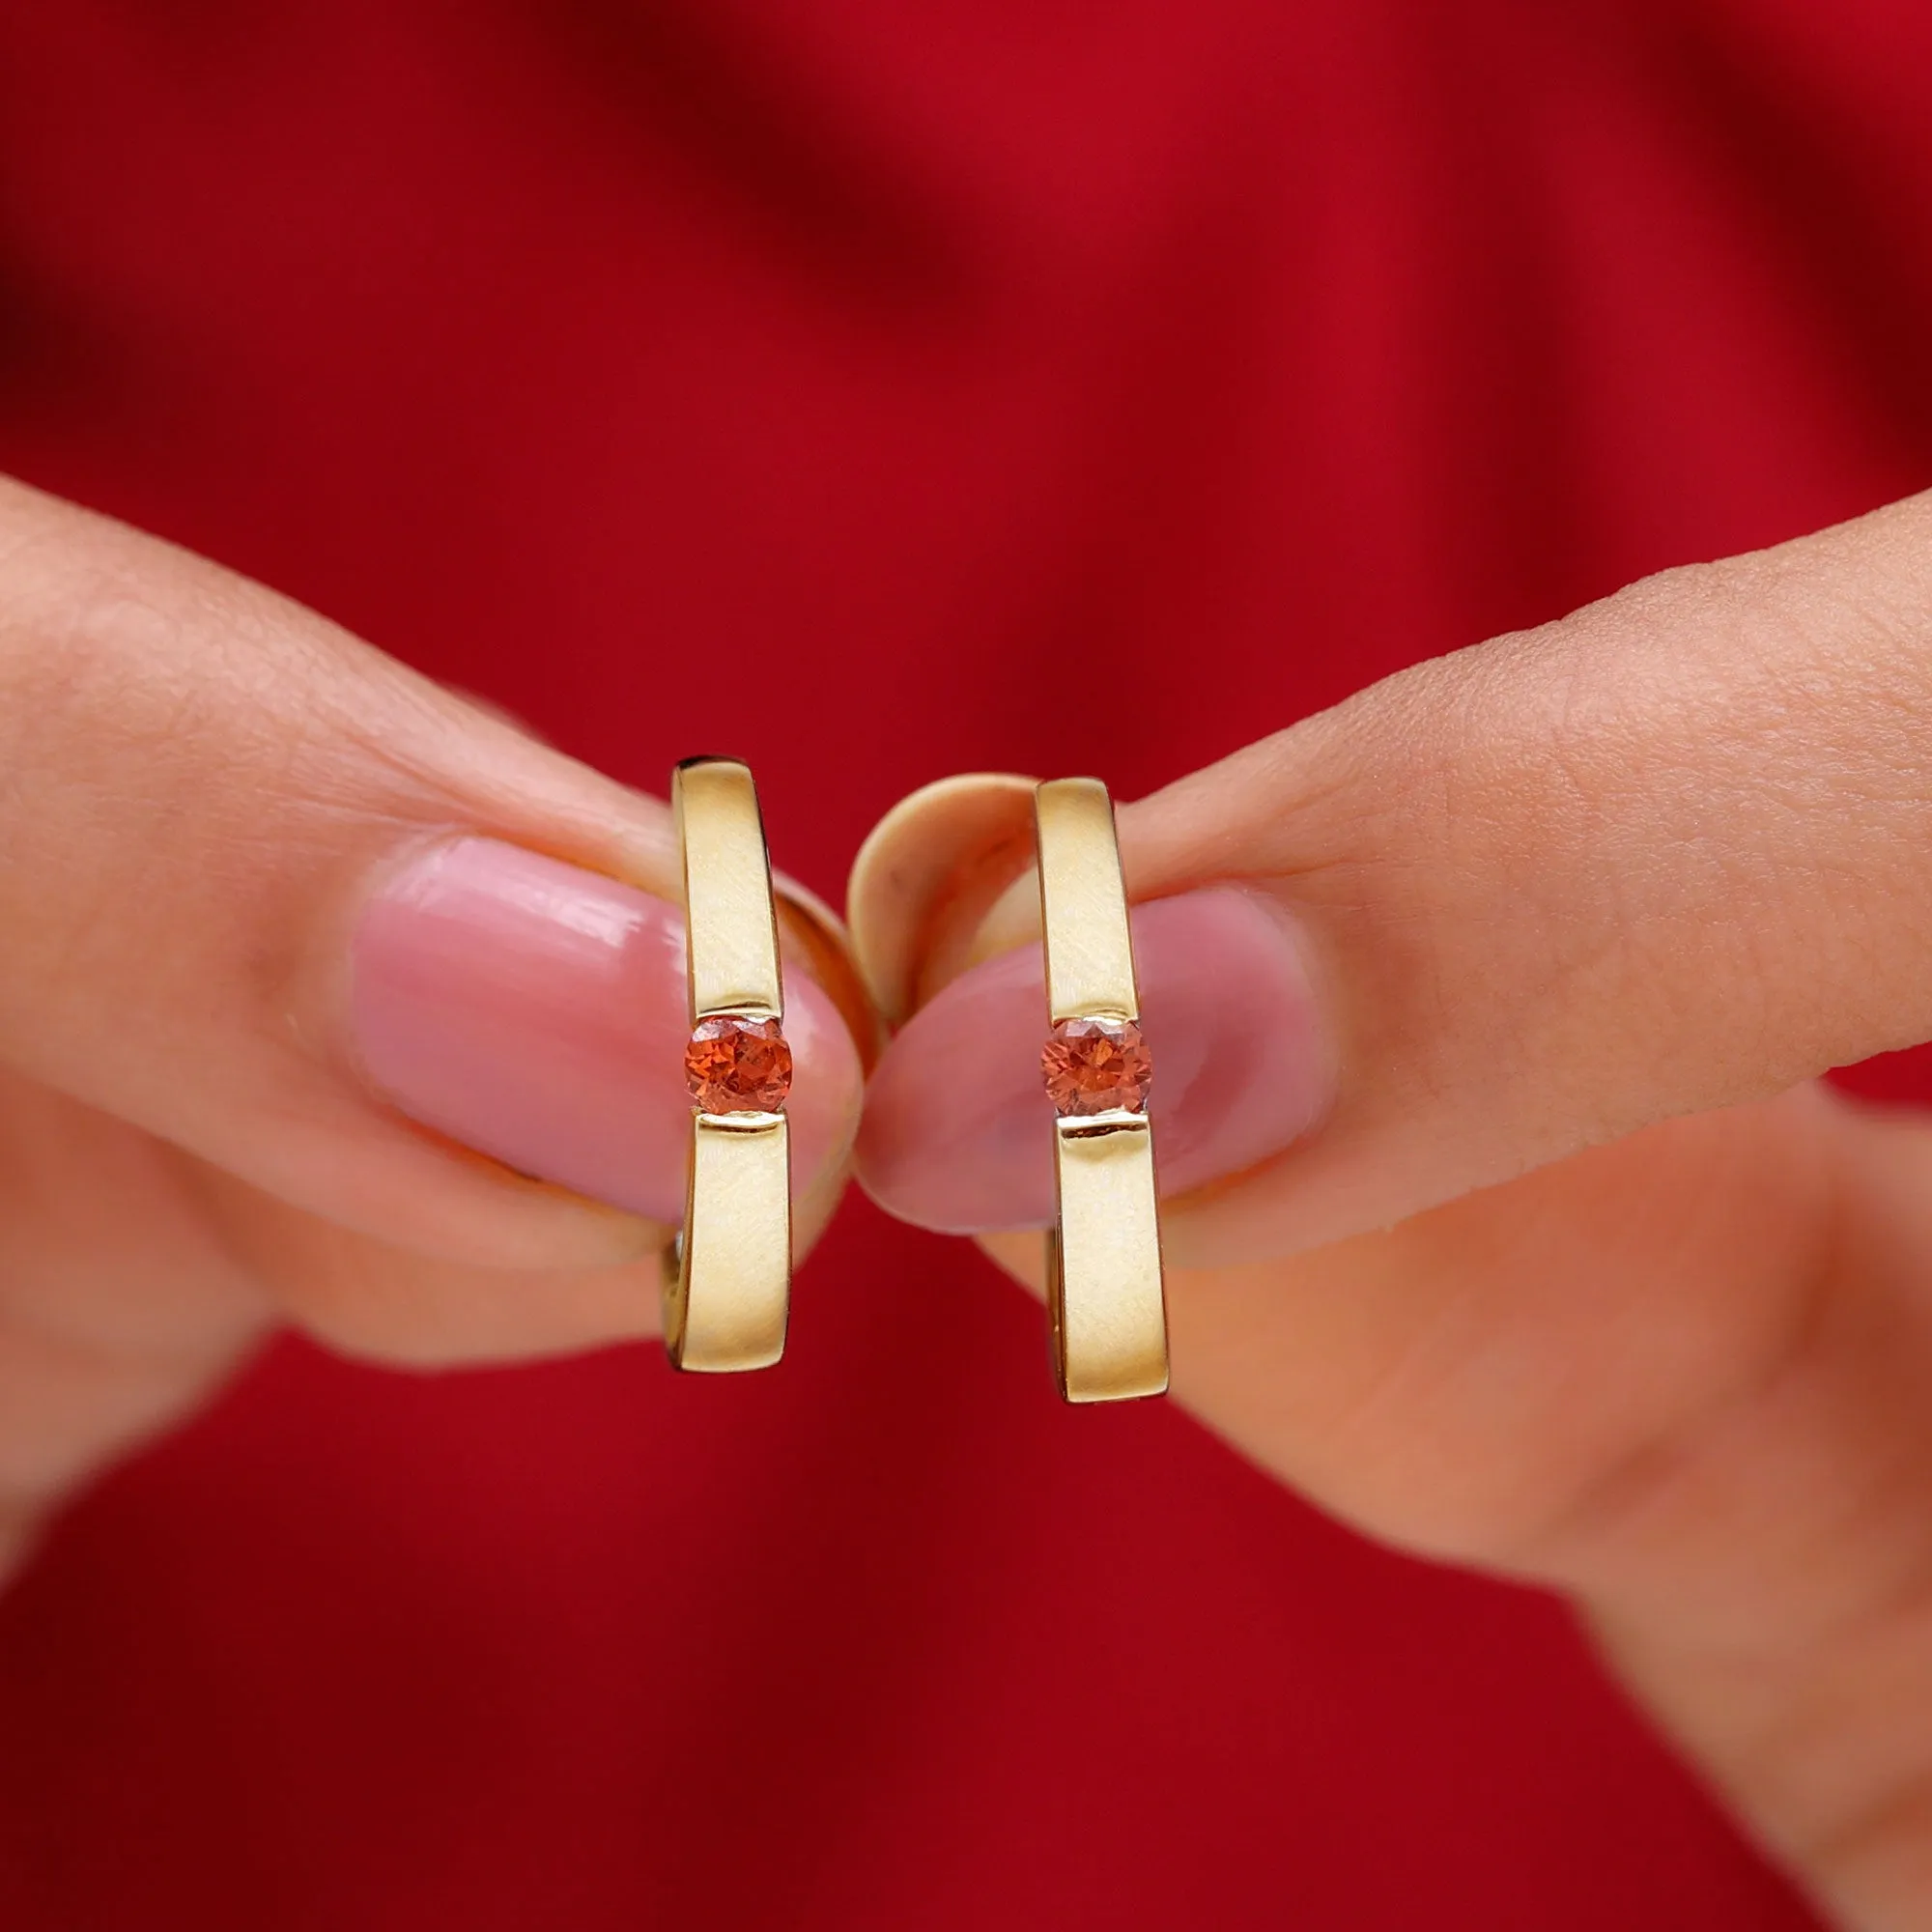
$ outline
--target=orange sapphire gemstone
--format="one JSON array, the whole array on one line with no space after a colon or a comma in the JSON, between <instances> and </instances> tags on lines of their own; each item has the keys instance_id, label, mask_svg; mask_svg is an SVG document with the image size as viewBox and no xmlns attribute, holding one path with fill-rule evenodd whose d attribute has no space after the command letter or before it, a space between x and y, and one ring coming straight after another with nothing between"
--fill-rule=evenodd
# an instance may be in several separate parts
<instances>
[{"instance_id":1,"label":"orange sapphire gemstone","mask_svg":"<svg viewBox=\"0 0 1932 1932\"><path fill-rule=\"evenodd\" d=\"M713 1114L780 1111L787 1097L792 1074L792 1053L776 1020L725 1015L703 1019L693 1032L685 1053L685 1067L692 1097L701 1111Z\"/></svg>"},{"instance_id":2,"label":"orange sapphire gemstone","mask_svg":"<svg viewBox=\"0 0 1932 1932\"><path fill-rule=\"evenodd\" d=\"M1145 1110L1151 1084L1151 1061L1138 1024L1130 1020L1077 1018L1057 1023L1042 1052L1041 1062L1047 1092L1059 1116L1082 1116L1116 1110L1137 1112Z\"/></svg>"}]
</instances>

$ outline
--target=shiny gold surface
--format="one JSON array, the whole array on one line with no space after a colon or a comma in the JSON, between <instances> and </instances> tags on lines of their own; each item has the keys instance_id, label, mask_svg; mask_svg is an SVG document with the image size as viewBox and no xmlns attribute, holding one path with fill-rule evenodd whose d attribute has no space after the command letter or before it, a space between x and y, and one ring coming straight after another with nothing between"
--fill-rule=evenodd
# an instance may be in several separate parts
<instances>
[{"instance_id":1,"label":"shiny gold surface","mask_svg":"<svg viewBox=\"0 0 1932 1932\"><path fill-rule=\"evenodd\" d=\"M1152 1126L1145 1114L1115 1112L1055 1120L1055 1151L1059 1222L1048 1237L1048 1293L1056 1375L1068 1402L1093 1403L1162 1394L1169 1380L1163 1280L1155 1199ZM1075 779L1043 782L1035 794L1050 1024L1071 1018L1139 1018L1139 1001L1111 801L1098 780ZM1158 1093L1158 1040L1151 1041Z\"/></svg>"},{"instance_id":2,"label":"shiny gold surface","mask_svg":"<svg viewBox=\"0 0 1932 1932\"><path fill-rule=\"evenodd\" d=\"M695 1113L684 1226L663 1257L663 1316L667 1350L673 1367L694 1372L727 1372L769 1367L782 1355L786 1336L791 1259L788 1126L782 1113ZM718 1013L781 1018L783 1001L770 867L752 774L738 761L709 758L685 761L673 773L672 802L683 856L691 1009L694 1023Z\"/></svg>"},{"instance_id":3,"label":"shiny gold surface","mask_svg":"<svg viewBox=\"0 0 1932 1932\"><path fill-rule=\"evenodd\" d=\"M755 790L749 768L734 759L705 758L685 761L672 774L672 806L682 849L693 1019L724 1012L774 1018L782 1014L782 993L769 862Z\"/></svg>"},{"instance_id":4,"label":"shiny gold surface","mask_svg":"<svg viewBox=\"0 0 1932 1932\"><path fill-rule=\"evenodd\" d=\"M1070 1403L1094 1403L1161 1394L1169 1385L1163 1284L1154 1194L1151 1129L1145 1116L1114 1114L1057 1122L1056 1171L1060 1216L1057 1234L1049 1236L1048 1298L1052 1317L1055 1363L1062 1393Z\"/></svg>"},{"instance_id":5,"label":"shiny gold surface","mask_svg":"<svg viewBox=\"0 0 1932 1932\"><path fill-rule=\"evenodd\" d=\"M684 1229L664 1257L664 1322L667 1350L674 1367L692 1372L730 1372L773 1366L781 1356L786 1337L790 1266L788 1123L778 1114L696 1115L693 1123L693 1145Z\"/></svg>"},{"instance_id":6,"label":"shiny gold surface","mask_svg":"<svg viewBox=\"0 0 1932 1932\"><path fill-rule=\"evenodd\" d=\"M1138 1017L1138 999L1112 806L1105 787L1098 780L1075 778L1046 781L1037 786L1036 802L1042 919L1045 930L1049 1014L1052 1021L1080 1017Z\"/></svg>"}]
</instances>

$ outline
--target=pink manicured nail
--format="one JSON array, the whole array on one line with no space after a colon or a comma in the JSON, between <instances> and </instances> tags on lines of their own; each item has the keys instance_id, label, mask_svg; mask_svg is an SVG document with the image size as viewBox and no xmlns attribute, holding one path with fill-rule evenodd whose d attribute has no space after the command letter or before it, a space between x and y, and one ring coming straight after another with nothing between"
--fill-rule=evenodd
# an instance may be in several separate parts
<instances>
[{"instance_id":1,"label":"pink manicured nail","mask_svg":"<svg viewBox=\"0 0 1932 1932\"><path fill-rule=\"evenodd\" d=\"M1144 1029L1154 1069L1149 1111L1155 1128L1158 1189L1169 1196L1242 1171L1290 1145L1313 1125L1327 1103L1332 1077L1305 968L1286 914L1257 894L1226 887L1140 904L1130 912ZM858 1172L867 1191L894 1214L930 1228L955 1233L1044 1225L1053 1219L1052 1110L1041 1084L1040 1054L1047 1031L1041 953L1034 945L990 961L947 985L896 1037L873 1075L858 1150Z\"/></svg>"},{"instance_id":2,"label":"pink manicured nail","mask_svg":"<svg viewBox=\"0 0 1932 1932\"><path fill-rule=\"evenodd\" d=\"M384 883L364 911L353 941L352 1042L369 1082L411 1118L518 1170L668 1224L682 1218L692 1106L682 1065L689 1031L683 924L677 908L617 882L505 843L473 837L427 851ZM846 1138L861 1082L856 1053L829 999L796 972L787 977L785 1029L796 1063L790 1101L794 1190L801 1192Z\"/></svg>"}]
</instances>

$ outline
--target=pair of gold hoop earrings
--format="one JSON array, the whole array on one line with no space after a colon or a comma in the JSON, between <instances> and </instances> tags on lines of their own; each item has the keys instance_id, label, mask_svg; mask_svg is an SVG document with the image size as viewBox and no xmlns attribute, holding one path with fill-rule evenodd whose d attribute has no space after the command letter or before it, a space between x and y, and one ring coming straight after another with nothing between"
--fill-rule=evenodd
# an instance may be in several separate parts
<instances>
[{"instance_id":1,"label":"pair of gold hoop earrings","mask_svg":"<svg viewBox=\"0 0 1932 1932\"><path fill-rule=\"evenodd\" d=\"M791 1264L788 1128L783 1111L792 1065L782 1033L783 990L768 853L752 772L736 759L686 759L672 775L672 806L682 855L692 1033L685 1065L695 1108L684 1224L664 1257L664 1331L671 1364L686 1371L727 1372L767 1367L781 1359L786 1336ZM1167 1335L1148 1102L1151 1063L1140 1030L1138 992L1112 806L1100 781L1071 778L1039 783L1034 796L1048 1007L1041 1073L1052 1104L1058 1215L1047 1240L1047 1289L1055 1377L1066 1401L1092 1403L1157 1395L1168 1387Z\"/></svg>"}]
</instances>

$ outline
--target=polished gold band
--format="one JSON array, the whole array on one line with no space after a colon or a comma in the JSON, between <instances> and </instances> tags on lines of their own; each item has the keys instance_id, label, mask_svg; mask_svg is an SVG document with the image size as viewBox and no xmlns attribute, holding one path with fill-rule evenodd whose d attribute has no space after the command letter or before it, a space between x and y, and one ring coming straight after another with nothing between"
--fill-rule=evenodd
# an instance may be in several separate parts
<instances>
[{"instance_id":1,"label":"polished gold band","mask_svg":"<svg viewBox=\"0 0 1932 1932\"><path fill-rule=\"evenodd\" d=\"M1163 1278L1155 1204L1152 1128L1145 1111L1122 1108L1099 1113L1061 1115L1054 1123L1059 1225L1048 1236L1048 1294L1056 1374L1064 1397L1074 1404L1160 1395L1169 1383ZM1139 1022L1139 1000L1112 806L1104 784L1090 778L1041 782L1035 797L1049 1024L1081 1019Z\"/></svg>"},{"instance_id":2,"label":"polished gold band","mask_svg":"<svg viewBox=\"0 0 1932 1932\"><path fill-rule=\"evenodd\" d=\"M693 1372L728 1372L771 1366L782 1355L786 1336L791 1261L788 1126L782 1111L708 1112L695 1109L684 1224L664 1257L663 1315L666 1349L674 1367ZM758 1021L781 1019L783 999L769 862L754 784L749 767L733 759L700 758L684 761L672 775L672 807L682 853L692 1025L720 1016Z\"/></svg>"}]
</instances>

